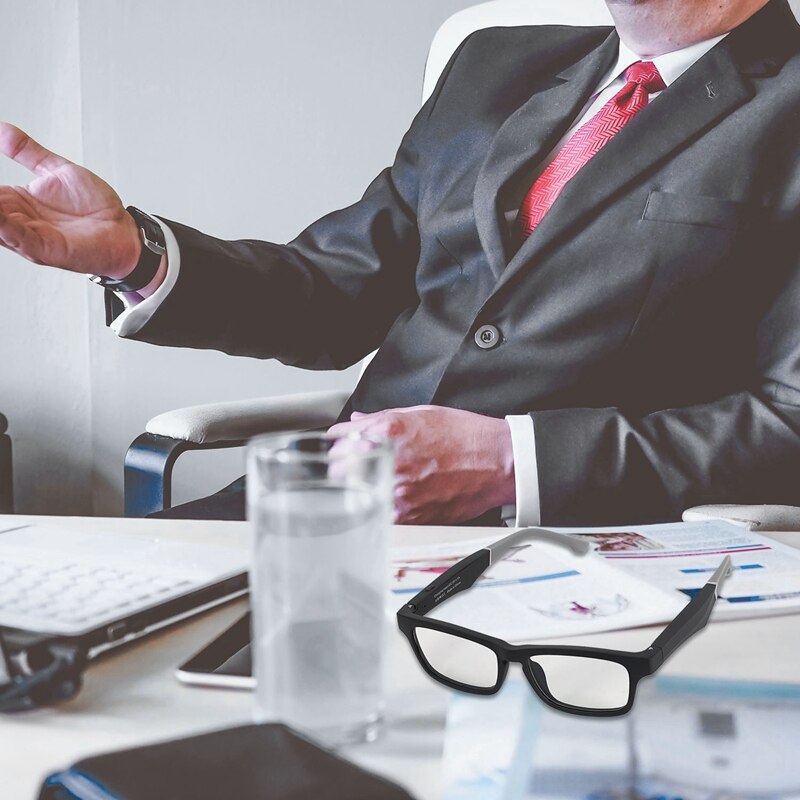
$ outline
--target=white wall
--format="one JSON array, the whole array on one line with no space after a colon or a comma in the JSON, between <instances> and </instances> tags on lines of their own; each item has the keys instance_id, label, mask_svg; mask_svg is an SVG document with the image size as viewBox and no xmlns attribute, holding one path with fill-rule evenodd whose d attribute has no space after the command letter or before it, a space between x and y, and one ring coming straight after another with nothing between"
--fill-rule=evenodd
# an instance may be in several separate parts
<instances>
[{"instance_id":1,"label":"white wall","mask_svg":"<svg viewBox=\"0 0 800 800\"><path fill-rule=\"evenodd\" d=\"M8 416L14 445L17 509L24 512L49 511L76 513L91 511L92 433L88 335L87 281L40 267L36 267L4 250L0 251L0 409ZM82 159L78 11L78 0L38 0L28 3L0 1L0 117L28 129L73 160ZM0 162L0 184L28 183L29 173L4 158Z\"/></svg>"},{"instance_id":2,"label":"white wall","mask_svg":"<svg viewBox=\"0 0 800 800\"><path fill-rule=\"evenodd\" d=\"M0 0L1 118L15 122L49 146L97 172L117 189L124 201L225 238L247 237L286 242L317 216L356 200L369 182L390 160L419 102L426 50L438 25L453 12L472 4L471 0L233 0L224 3L177 0ZM233 358L214 353L163 349L118 339L104 327L101 292L81 278L36 268L7 253L0 253L0 365L0 409L8 415L16 452L17 500L21 512L121 514L122 459L127 446L152 415L176 406L243 397L353 386L355 374L308 373L275 363ZM211 492L242 472L240 451L184 456L177 473L176 500ZM1 163L0 182L28 182L23 170Z\"/></svg>"}]
</instances>

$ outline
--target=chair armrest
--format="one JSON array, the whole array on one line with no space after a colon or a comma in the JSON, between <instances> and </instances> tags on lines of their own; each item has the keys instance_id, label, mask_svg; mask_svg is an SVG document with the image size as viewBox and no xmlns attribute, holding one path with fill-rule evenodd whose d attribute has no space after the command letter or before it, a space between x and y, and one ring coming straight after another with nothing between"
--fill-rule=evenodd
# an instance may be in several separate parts
<instances>
[{"instance_id":1,"label":"chair armrest","mask_svg":"<svg viewBox=\"0 0 800 800\"><path fill-rule=\"evenodd\" d=\"M793 532L800 531L800 507L780 505L707 505L688 509L683 514L683 520L689 522L696 522L714 519L722 519L756 531L760 530L772 532Z\"/></svg>"},{"instance_id":2,"label":"chair armrest","mask_svg":"<svg viewBox=\"0 0 800 800\"><path fill-rule=\"evenodd\" d=\"M324 428L334 424L350 393L339 391L328 391L201 405L170 411L153 418L147 423L146 432L135 439L126 453L124 474L125 494L125 515L129 517L143 517L170 507L172 498L172 471L177 458L186 451L218 449L241 446L252 437L263 433Z\"/></svg>"},{"instance_id":3,"label":"chair armrest","mask_svg":"<svg viewBox=\"0 0 800 800\"><path fill-rule=\"evenodd\" d=\"M328 391L198 405L170 411L156 416L146 424L147 433L187 442L206 445L225 442L240 442L262 433L327 427L335 422L349 396L349 392L339 391Z\"/></svg>"}]
</instances>

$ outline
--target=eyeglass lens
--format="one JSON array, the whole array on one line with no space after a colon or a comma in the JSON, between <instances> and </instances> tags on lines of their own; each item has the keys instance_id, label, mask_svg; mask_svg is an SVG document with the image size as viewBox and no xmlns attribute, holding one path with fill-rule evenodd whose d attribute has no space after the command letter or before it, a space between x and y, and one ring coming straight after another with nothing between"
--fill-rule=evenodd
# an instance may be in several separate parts
<instances>
[{"instance_id":1,"label":"eyeglass lens","mask_svg":"<svg viewBox=\"0 0 800 800\"><path fill-rule=\"evenodd\" d=\"M429 666L442 677L473 688L486 689L496 685L499 673L499 661L494 651L480 644L451 634L425 627L416 627L415 632L416 640L423 655Z\"/></svg>"},{"instance_id":2,"label":"eyeglass lens","mask_svg":"<svg viewBox=\"0 0 800 800\"><path fill-rule=\"evenodd\" d=\"M565 655L538 655L530 659L534 676L541 687L560 703L581 708L599 710L612 710L626 706L630 697L631 685L630 675L625 667L615 662L602 659Z\"/></svg>"}]
</instances>

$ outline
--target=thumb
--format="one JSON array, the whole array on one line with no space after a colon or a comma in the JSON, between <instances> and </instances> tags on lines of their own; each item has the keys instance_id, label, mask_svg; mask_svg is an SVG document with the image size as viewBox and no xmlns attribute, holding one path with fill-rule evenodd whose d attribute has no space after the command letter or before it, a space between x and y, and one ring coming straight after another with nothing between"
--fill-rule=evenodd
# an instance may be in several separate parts
<instances>
[{"instance_id":1,"label":"thumb","mask_svg":"<svg viewBox=\"0 0 800 800\"><path fill-rule=\"evenodd\" d=\"M38 176L46 175L63 166L72 162L46 149L18 127L6 122L0 122L0 152L25 167Z\"/></svg>"}]
</instances>

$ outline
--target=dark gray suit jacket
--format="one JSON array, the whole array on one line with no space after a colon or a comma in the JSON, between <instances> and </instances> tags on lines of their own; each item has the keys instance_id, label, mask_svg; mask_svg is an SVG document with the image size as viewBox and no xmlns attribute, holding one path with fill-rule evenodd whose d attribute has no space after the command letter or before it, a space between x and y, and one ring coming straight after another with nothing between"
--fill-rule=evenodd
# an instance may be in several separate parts
<instances>
[{"instance_id":1,"label":"dark gray suit jacket","mask_svg":"<svg viewBox=\"0 0 800 800\"><path fill-rule=\"evenodd\" d=\"M320 219L289 244L219 240L170 221L181 250L181 272L173 292L135 338L160 344L215 349L317 369L344 368L381 346L348 405L362 411L430 403L494 415L531 413L535 427L543 524L612 523L677 519L684 508L706 502L799 503L800 495L800 30L785 0L773 1L705 55L620 132L569 183L533 236L517 249L504 219L529 186L531 172L565 132L616 57L618 38L611 28L538 27L498 28L476 32L459 48L402 142L395 163L376 178L360 202ZM496 325L502 336L494 349L479 349L473 334L483 324Z\"/></svg>"}]
</instances>

